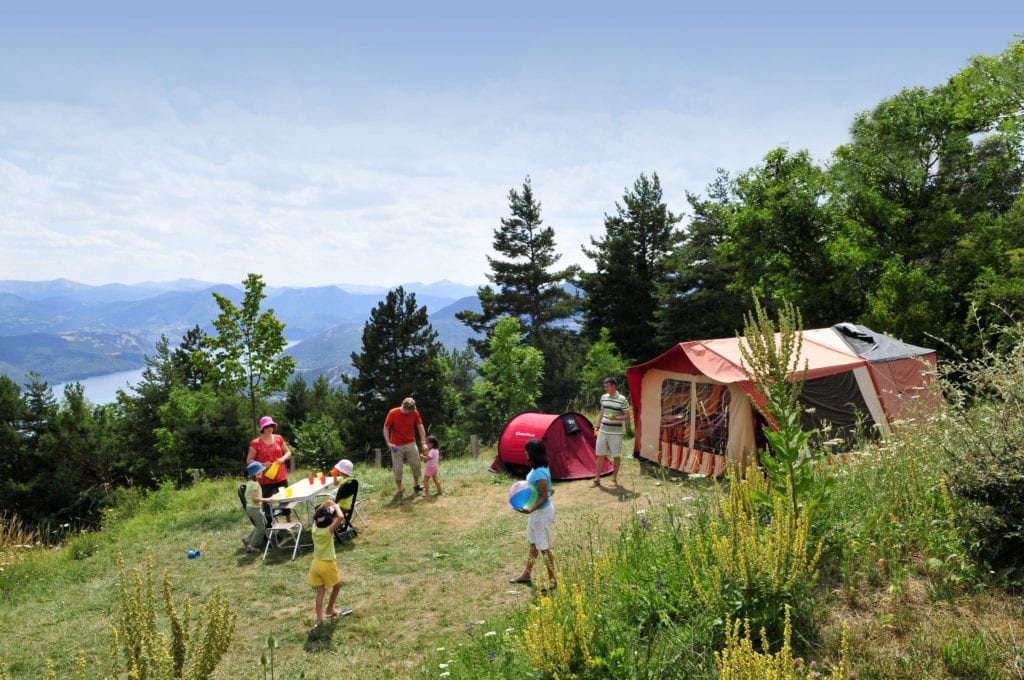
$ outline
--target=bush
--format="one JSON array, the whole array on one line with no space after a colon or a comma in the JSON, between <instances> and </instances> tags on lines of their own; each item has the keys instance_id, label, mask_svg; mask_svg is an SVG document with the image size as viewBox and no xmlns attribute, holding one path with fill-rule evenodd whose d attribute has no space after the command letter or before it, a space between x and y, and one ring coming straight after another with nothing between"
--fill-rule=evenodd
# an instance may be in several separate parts
<instances>
[{"instance_id":1,"label":"bush","mask_svg":"<svg viewBox=\"0 0 1024 680\"><path fill-rule=\"evenodd\" d=\"M804 636L814 627L814 587L817 581L817 565L823 545L811 546L808 515L797 511L782 494L771 494L771 510L762 516L759 502L769 491L768 483L753 465L744 479L732 479L727 493L719 488L716 493L719 513L693 528L683 548L692 585L708 612L722 621L733 619L750 619L755 630L768 635L768 642L778 643L783 637L782 623L786 611L791 608Z\"/></svg>"},{"instance_id":2,"label":"bush","mask_svg":"<svg viewBox=\"0 0 1024 680\"><path fill-rule=\"evenodd\" d=\"M933 429L932 444L944 450L949 459L950 490L958 500L959 522L978 539L978 558L1006 578L1019 584L1024 577L1024 467L1024 323L1003 331L1004 337L998 346L1010 348L1004 352L987 351L977 360L963 363L952 369L965 378L964 383L946 385L951 407L941 422L942 427Z\"/></svg>"},{"instance_id":3,"label":"bush","mask_svg":"<svg viewBox=\"0 0 1024 680\"><path fill-rule=\"evenodd\" d=\"M846 680L853 675L849 670L847 658L848 654L847 628L844 623L839 661L832 667L814 662L804 663L802 659L792 657L790 613L787 605L785 612L783 638L781 648L777 653L771 653L762 633L762 652L755 651L749 619L743 622L743 636L740 635L741 626L739 620L726 625L726 644L723 650L715 654L721 680L810 680L824 677Z\"/></svg>"}]
</instances>

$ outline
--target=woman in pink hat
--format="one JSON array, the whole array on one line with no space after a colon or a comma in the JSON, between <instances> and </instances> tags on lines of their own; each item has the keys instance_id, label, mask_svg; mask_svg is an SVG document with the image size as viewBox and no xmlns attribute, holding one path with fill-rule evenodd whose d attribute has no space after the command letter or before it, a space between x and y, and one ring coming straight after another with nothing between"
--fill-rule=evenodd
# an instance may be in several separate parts
<instances>
[{"instance_id":1,"label":"woman in pink hat","mask_svg":"<svg viewBox=\"0 0 1024 680\"><path fill-rule=\"evenodd\" d=\"M282 436L274 433L277 423L269 416L263 416L259 422L260 435L251 441L247 457L247 464L255 461L263 464L267 469L257 478L262 490L263 497L267 498L288 485L287 478L287 462L293 454Z\"/></svg>"}]
</instances>

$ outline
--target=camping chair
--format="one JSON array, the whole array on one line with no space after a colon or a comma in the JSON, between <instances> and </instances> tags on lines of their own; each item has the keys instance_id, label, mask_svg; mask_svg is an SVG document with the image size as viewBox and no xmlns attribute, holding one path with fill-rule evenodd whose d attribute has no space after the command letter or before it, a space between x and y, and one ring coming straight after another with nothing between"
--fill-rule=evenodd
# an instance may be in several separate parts
<instances>
[{"instance_id":1,"label":"camping chair","mask_svg":"<svg viewBox=\"0 0 1024 680\"><path fill-rule=\"evenodd\" d=\"M256 519L248 513L248 500L245 495L245 484L241 484L238 488L238 495L243 508L255 526L263 528L266 538L263 559L265 560L269 548L273 543L275 548L284 547L277 534L284 531L293 537L293 552L291 560L295 559L302 531L301 522L295 521L280 522L276 521L268 504L264 503L262 507L262 525L258 524Z\"/></svg>"},{"instance_id":2,"label":"camping chair","mask_svg":"<svg viewBox=\"0 0 1024 680\"><path fill-rule=\"evenodd\" d=\"M335 537L340 541L357 536L357 531L352 522L353 515L358 516L365 526L367 525L359 510L359 503L358 496L359 484L358 480L351 478L341 484L335 496L335 501L341 510L345 521L335 530Z\"/></svg>"}]
</instances>

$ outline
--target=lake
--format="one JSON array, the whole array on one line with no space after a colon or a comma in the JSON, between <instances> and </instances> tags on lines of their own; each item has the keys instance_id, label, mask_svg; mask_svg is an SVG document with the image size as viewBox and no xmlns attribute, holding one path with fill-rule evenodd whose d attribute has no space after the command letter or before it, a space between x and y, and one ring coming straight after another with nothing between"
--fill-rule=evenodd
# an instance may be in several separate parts
<instances>
[{"instance_id":1,"label":"lake","mask_svg":"<svg viewBox=\"0 0 1024 680\"><path fill-rule=\"evenodd\" d=\"M96 376L71 382L79 382L84 388L85 397L94 404L106 404L115 401L117 389L123 389L127 391L127 384L136 385L141 379L144 367L136 369L122 371ZM64 388L67 383L53 384L53 391L58 400L62 398Z\"/></svg>"}]
</instances>

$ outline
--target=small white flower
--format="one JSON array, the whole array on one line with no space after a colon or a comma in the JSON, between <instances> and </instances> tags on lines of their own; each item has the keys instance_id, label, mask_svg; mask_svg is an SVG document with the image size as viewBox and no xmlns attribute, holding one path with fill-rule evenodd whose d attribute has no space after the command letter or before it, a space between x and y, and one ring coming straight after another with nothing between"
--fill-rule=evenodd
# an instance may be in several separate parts
<instances>
[{"instance_id":1,"label":"small white flower","mask_svg":"<svg viewBox=\"0 0 1024 680\"><path fill-rule=\"evenodd\" d=\"M442 663L440 664L439 665L439 669L443 670L449 667L447 663Z\"/></svg>"},{"instance_id":2,"label":"small white flower","mask_svg":"<svg viewBox=\"0 0 1024 680\"><path fill-rule=\"evenodd\" d=\"M446 648L444 647L440 647L435 650L437 652L442 652L446 650Z\"/></svg>"},{"instance_id":3,"label":"small white flower","mask_svg":"<svg viewBox=\"0 0 1024 680\"><path fill-rule=\"evenodd\" d=\"M484 637L487 637L496 636L496 631L489 631L485 633L484 632Z\"/></svg>"},{"instance_id":4,"label":"small white flower","mask_svg":"<svg viewBox=\"0 0 1024 680\"><path fill-rule=\"evenodd\" d=\"M645 509L638 509L636 512L637 515L642 515L646 514L647 510Z\"/></svg>"},{"instance_id":5,"label":"small white flower","mask_svg":"<svg viewBox=\"0 0 1024 680\"><path fill-rule=\"evenodd\" d=\"M450 672L446 672L448 671L441 673L439 677L443 678L448 677L450 676Z\"/></svg>"},{"instance_id":6,"label":"small white flower","mask_svg":"<svg viewBox=\"0 0 1024 680\"><path fill-rule=\"evenodd\" d=\"M506 628L505 631L506 633L510 633L514 632L514 629L510 627L508 628Z\"/></svg>"},{"instance_id":7,"label":"small white flower","mask_svg":"<svg viewBox=\"0 0 1024 680\"><path fill-rule=\"evenodd\" d=\"M476 625L483 625L487 622L484 620L480 620L476 622Z\"/></svg>"}]
</instances>

